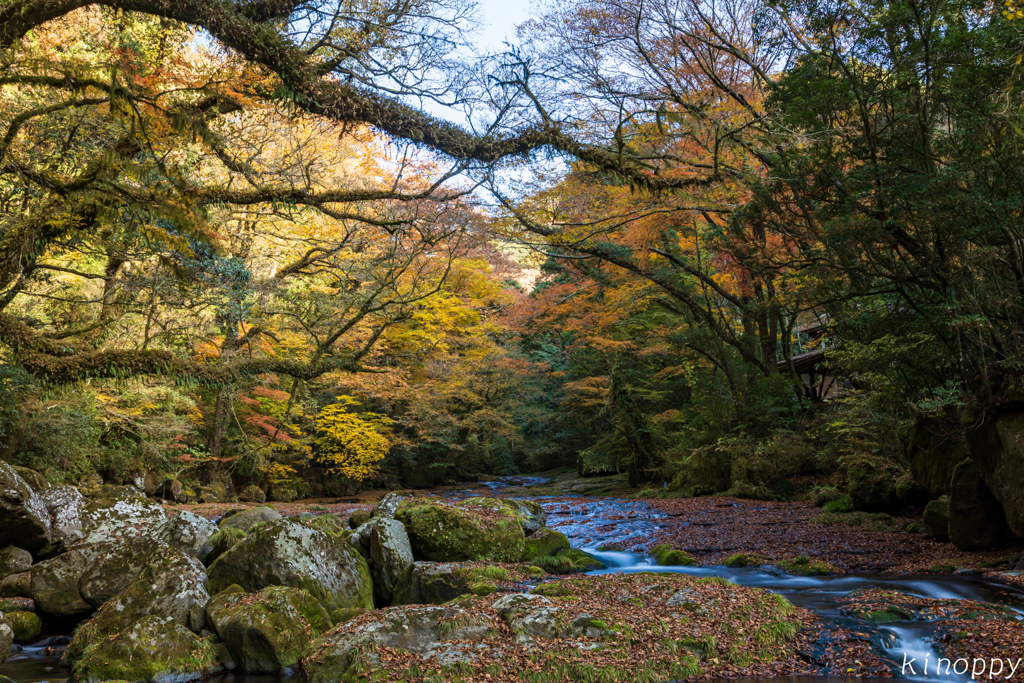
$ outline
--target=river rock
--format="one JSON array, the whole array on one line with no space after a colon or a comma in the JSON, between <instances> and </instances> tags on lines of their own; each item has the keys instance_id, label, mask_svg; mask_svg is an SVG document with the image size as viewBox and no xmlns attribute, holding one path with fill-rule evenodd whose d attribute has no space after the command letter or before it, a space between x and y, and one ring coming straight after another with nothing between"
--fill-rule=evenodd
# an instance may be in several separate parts
<instances>
[{"instance_id":1,"label":"river rock","mask_svg":"<svg viewBox=\"0 0 1024 683\"><path fill-rule=\"evenodd\" d=\"M77 488L70 486L54 486L41 495L51 520L52 531L51 537L54 544L69 545L83 539L85 535L85 498Z\"/></svg>"},{"instance_id":2,"label":"river rock","mask_svg":"<svg viewBox=\"0 0 1024 683\"><path fill-rule=\"evenodd\" d=\"M266 502L266 494L262 489L255 485L248 485L238 496L238 500L245 502L254 502L261 505Z\"/></svg>"},{"instance_id":3,"label":"river rock","mask_svg":"<svg viewBox=\"0 0 1024 683\"><path fill-rule=\"evenodd\" d=\"M394 519L380 517L374 519L369 523L371 527L370 538L370 552L373 563L373 573L375 589L386 604L390 604L395 586L406 569L412 565L414 560L409 538L403 525Z\"/></svg>"},{"instance_id":4,"label":"river rock","mask_svg":"<svg viewBox=\"0 0 1024 683\"><path fill-rule=\"evenodd\" d=\"M200 559L208 555L213 549L213 543L212 538L218 530L217 525L204 517L188 511L184 511L157 528L153 534L156 539L189 555Z\"/></svg>"},{"instance_id":5,"label":"river rock","mask_svg":"<svg viewBox=\"0 0 1024 683\"><path fill-rule=\"evenodd\" d=\"M528 562L539 556L553 556L564 550L569 550L571 544L565 534L549 528L544 527L537 530L526 539L521 561Z\"/></svg>"},{"instance_id":6,"label":"river rock","mask_svg":"<svg viewBox=\"0 0 1024 683\"><path fill-rule=\"evenodd\" d=\"M211 549L204 559L204 563L209 566L219 557L232 548L246 536L245 532L238 529L228 527L228 528L219 529L210 539Z\"/></svg>"},{"instance_id":7,"label":"river rock","mask_svg":"<svg viewBox=\"0 0 1024 683\"><path fill-rule=\"evenodd\" d=\"M373 508L371 512L371 517L394 518L398 507L404 502L412 499L407 493L394 491L385 495Z\"/></svg>"},{"instance_id":8,"label":"river rock","mask_svg":"<svg viewBox=\"0 0 1024 683\"><path fill-rule=\"evenodd\" d=\"M0 551L0 578L27 571L31 568L33 559L31 553L25 550L12 545L10 545Z\"/></svg>"},{"instance_id":9,"label":"river rock","mask_svg":"<svg viewBox=\"0 0 1024 683\"><path fill-rule=\"evenodd\" d=\"M355 529L368 522L369 522L372 516L370 511L362 509L357 509L350 514L349 521L349 526L353 529Z\"/></svg>"},{"instance_id":10,"label":"river rock","mask_svg":"<svg viewBox=\"0 0 1024 683\"><path fill-rule=\"evenodd\" d=\"M27 643L31 642L38 637L41 632L42 626L41 618L33 612L29 611L17 611L15 612L5 612L4 617L11 628L13 633L13 640L18 643Z\"/></svg>"},{"instance_id":11,"label":"river rock","mask_svg":"<svg viewBox=\"0 0 1024 683\"><path fill-rule=\"evenodd\" d=\"M34 492L41 495L51 488L51 484L46 479L43 475L36 471L25 467L17 466L12 467L24 481L31 487Z\"/></svg>"},{"instance_id":12,"label":"river rock","mask_svg":"<svg viewBox=\"0 0 1024 683\"><path fill-rule=\"evenodd\" d=\"M949 524L950 520L949 503L949 496L944 496L939 499L930 502L925 506L923 518L923 522L930 536L938 540L944 540L949 538Z\"/></svg>"},{"instance_id":13,"label":"river rock","mask_svg":"<svg viewBox=\"0 0 1024 683\"><path fill-rule=\"evenodd\" d=\"M31 577L30 572L23 572L23 573L11 575L0 580L0 598L31 598Z\"/></svg>"},{"instance_id":14,"label":"river rock","mask_svg":"<svg viewBox=\"0 0 1024 683\"><path fill-rule=\"evenodd\" d=\"M495 568L489 565L470 563L440 563L417 561L408 567L397 580L392 597L392 604L397 605L422 604L444 604L462 595L474 592L476 588L493 581L487 573Z\"/></svg>"},{"instance_id":15,"label":"river rock","mask_svg":"<svg viewBox=\"0 0 1024 683\"><path fill-rule=\"evenodd\" d=\"M437 666L452 665L461 662L475 661L478 655L474 644L487 639L494 627L494 620L485 613L446 607L423 606L395 608L375 612L372 622L361 619L342 624L314 641L302 656L302 667L309 683L335 683L353 679L356 672L373 670L379 659L375 646L419 654L424 662ZM451 625L443 631L435 626L443 622Z\"/></svg>"},{"instance_id":16,"label":"river rock","mask_svg":"<svg viewBox=\"0 0 1024 683\"><path fill-rule=\"evenodd\" d=\"M510 500L507 502L518 510L522 527L525 535L529 536L540 529L545 527L546 523L546 514L542 506L535 501L527 500Z\"/></svg>"},{"instance_id":17,"label":"river rock","mask_svg":"<svg viewBox=\"0 0 1024 683\"><path fill-rule=\"evenodd\" d=\"M13 630L7 621L4 615L0 613L0 663L6 661L10 655L11 649L13 642Z\"/></svg>"},{"instance_id":18,"label":"river rock","mask_svg":"<svg viewBox=\"0 0 1024 683\"><path fill-rule=\"evenodd\" d=\"M153 615L144 617L108 638L102 638L85 650L73 666L71 683L99 683L103 681L153 681L157 683L183 683L204 678L221 670L214 645L207 639L199 638L171 617Z\"/></svg>"},{"instance_id":19,"label":"river rock","mask_svg":"<svg viewBox=\"0 0 1024 683\"><path fill-rule=\"evenodd\" d=\"M209 566L211 586L215 593L236 583L249 592L256 592L268 586L281 585L304 589L316 598L329 611L350 607L373 608L373 586L369 568L364 558L344 540L281 518L253 528L244 538Z\"/></svg>"},{"instance_id":20,"label":"river rock","mask_svg":"<svg viewBox=\"0 0 1024 683\"><path fill-rule=\"evenodd\" d=\"M478 561L517 562L522 555L525 544L525 537L517 509L498 499L475 498L453 504L435 499L419 499L403 501L399 506L394 517L405 525L415 557L430 561Z\"/></svg>"},{"instance_id":21,"label":"river rock","mask_svg":"<svg viewBox=\"0 0 1024 683\"><path fill-rule=\"evenodd\" d=\"M95 558L83 572L78 582L78 587L81 597L92 606L97 607L118 595L129 586L155 555L162 555L172 552L167 545L146 536L139 536L120 541L108 542L81 548Z\"/></svg>"},{"instance_id":22,"label":"river rock","mask_svg":"<svg viewBox=\"0 0 1024 683\"><path fill-rule=\"evenodd\" d=\"M515 594L502 597L491 606L506 621L518 637L558 638L562 630L559 624L560 609L552 606L550 600L544 596L529 594Z\"/></svg>"},{"instance_id":23,"label":"river rock","mask_svg":"<svg viewBox=\"0 0 1024 683\"><path fill-rule=\"evenodd\" d=\"M207 619L210 626L225 644L237 668L247 673L277 673L298 663L302 653L314 639L331 628L330 615L307 591L290 587L270 586L253 595L247 595L240 586L232 586L211 599L207 606Z\"/></svg>"},{"instance_id":24,"label":"river rock","mask_svg":"<svg viewBox=\"0 0 1024 683\"><path fill-rule=\"evenodd\" d=\"M135 487L105 487L101 495L86 502L84 513L84 527L87 531L85 540L89 543L95 543L120 540L141 535L148 535L168 519L163 508L158 502L145 498Z\"/></svg>"},{"instance_id":25,"label":"river rock","mask_svg":"<svg viewBox=\"0 0 1024 683\"><path fill-rule=\"evenodd\" d=\"M78 660L91 645L121 632L143 618L153 616L167 618L195 632L199 632L205 624L205 607L209 599L206 571L199 561L175 549L167 548L165 552L152 554L148 563L122 592L102 606L93 618L76 629L65 656L68 661Z\"/></svg>"},{"instance_id":26,"label":"river rock","mask_svg":"<svg viewBox=\"0 0 1024 683\"><path fill-rule=\"evenodd\" d=\"M97 561L104 546L90 545L81 545L73 548L69 551L33 566L30 572L30 595L39 611L58 617L72 617L90 613L95 607L80 594L79 583L84 573Z\"/></svg>"},{"instance_id":27,"label":"river rock","mask_svg":"<svg viewBox=\"0 0 1024 683\"><path fill-rule=\"evenodd\" d=\"M978 473L976 464L971 459L958 464L953 473L949 506L949 538L959 550L981 550L993 548L1006 541L1009 531L1004 512L1000 504Z\"/></svg>"},{"instance_id":28,"label":"river rock","mask_svg":"<svg viewBox=\"0 0 1024 683\"><path fill-rule=\"evenodd\" d=\"M257 524L265 522L269 522L282 519L282 515L273 508L266 506L260 506L236 513L221 520L218 526L222 529L229 528L238 529L242 531L248 531Z\"/></svg>"},{"instance_id":29,"label":"river rock","mask_svg":"<svg viewBox=\"0 0 1024 683\"><path fill-rule=\"evenodd\" d=\"M50 543L50 518L42 499L9 464L0 461L0 546L13 545L34 552L48 547Z\"/></svg>"}]
</instances>

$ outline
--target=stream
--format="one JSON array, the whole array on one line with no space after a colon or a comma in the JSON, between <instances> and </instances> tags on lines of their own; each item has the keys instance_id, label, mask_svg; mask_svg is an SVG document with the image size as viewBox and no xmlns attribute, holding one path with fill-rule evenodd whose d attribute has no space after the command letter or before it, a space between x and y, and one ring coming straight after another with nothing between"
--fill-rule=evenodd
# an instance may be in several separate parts
<instances>
[{"instance_id":1,"label":"stream","mask_svg":"<svg viewBox=\"0 0 1024 683\"><path fill-rule=\"evenodd\" d=\"M590 574L605 574L654 571L703 577L718 576L740 585L762 588L783 595L793 604L813 611L828 624L867 634L876 649L899 670L904 659L935 662L939 657L932 644L936 621L920 621L876 625L844 615L840 599L853 591L866 588L893 589L919 598L964 599L1007 606L1024 620L1024 591L993 579L969 575L901 575L863 572L840 575L811 577L791 576L771 567L728 568L723 566L701 567L663 567L641 552L602 550L609 543L631 547L644 546L666 516L642 502L610 498L573 500L564 498L531 497L545 508L549 527L566 534L573 546L584 550L601 560L608 567ZM59 655L49 649L60 642L50 641L14 649L10 658L0 666L0 676L6 676L18 683L61 683L67 679L67 670L59 666ZM223 675L208 679L214 683L298 683L300 675ZM774 679L730 679L728 683L830 683L871 680L805 676ZM911 680L953 683L970 680L970 675L938 674L933 670L903 677ZM506 487L543 483L544 479L516 477L486 483L495 493ZM478 490L466 489L451 492L452 498L479 495ZM1024 653L1005 653L1016 658Z\"/></svg>"}]
</instances>

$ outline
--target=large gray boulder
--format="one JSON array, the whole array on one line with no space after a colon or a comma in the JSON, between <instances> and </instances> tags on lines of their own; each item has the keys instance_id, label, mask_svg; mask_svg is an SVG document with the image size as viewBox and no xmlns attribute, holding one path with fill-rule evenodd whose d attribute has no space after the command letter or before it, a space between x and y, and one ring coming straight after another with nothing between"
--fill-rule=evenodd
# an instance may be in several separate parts
<instances>
[{"instance_id":1,"label":"large gray boulder","mask_svg":"<svg viewBox=\"0 0 1024 683\"><path fill-rule=\"evenodd\" d=\"M172 618L152 615L140 619L119 632L98 640L83 652L74 664L70 683L100 683L104 681L126 681L133 682L152 681L156 683L185 683L205 678L223 670L217 658L215 646L207 639L200 638Z\"/></svg>"},{"instance_id":2,"label":"large gray boulder","mask_svg":"<svg viewBox=\"0 0 1024 683\"><path fill-rule=\"evenodd\" d=\"M462 595L473 592L478 588L491 585L494 570L503 571L499 568L470 563L441 563L417 561L408 567L399 578L393 590L392 604L397 605L422 604L444 604Z\"/></svg>"},{"instance_id":3,"label":"large gray boulder","mask_svg":"<svg viewBox=\"0 0 1024 683\"><path fill-rule=\"evenodd\" d=\"M394 518L396 512L400 504L411 498L408 494L400 492L390 492L383 497L373 508L371 512L371 517L378 518Z\"/></svg>"},{"instance_id":4,"label":"large gray boulder","mask_svg":"<svg viewBox=\"0 0 1024 683\"><path fill-rule=\"evenodd\" d=\"M519 513L521 526L525 534L529 536L546 526L546 514L541 505L535 501L527 500L513 500L506 501L512 506L516 508Z\"/></svg>"},{"instance_id":5,"label":"large gray boulder","mask_svg":"<svg viewBox=\"0 0 1024 683\"><path fill-rule=\"evenodd\" d=\"M394 519L379 517L370 521L370 553L373 563L374 587L384 603L390 604L396 584L405 571L413 564L414 560L409 538L403 525Z\"/></svg>"},{"instance_id":6,"label":"large gray boulder","mask_svg":"<svg viewBox=\"0 0 1024 683\"><path fill-rule=\"evenodd\" d=\"M560 610L552 605L550 600L544 596L529 594L514 594L504 596L493 603L492 607L509 625L519 639L534 638L557 638L564 634L559 622Z\"/></svg>"},{"instance_id":7,"label":"large gray boulder","mask_svg":"<svg viewBox=\"0 0 1024 683\"><path fill-rule=\"evenodd\" d=\"M86 533L85 507L86 503L85 498L77 488L70 486L55 486L43 493L42 498L51 520L51 537L54 544L70 545L84 538Z\"/></svg>"},{"instance_id":8,"label":"large gray boulder","mask_svg":"<svg viewBox=\"0 0 1024 683\"><path fill-rule=\"evenodd\" d=\"M218 526L211 521L197 514L187 511L183 511L175 517L165 522L154 530L154 538L191 556L202 559L213 550L213 542L212 538L218 530Z\"/></svg>"},{"instance_id":9,"label":"large gray boulder","mask_svg":"<svg viewBox=\"0 0 1024 683\"><path fill-rule=\"evenodd\" d=\"M959 550L984 550L998 546L1007 539L1009 532L1004 512L998 501L978 473L976 464L971 460L965 460L954 468L949 505L949 538Z\"/></svg>"},{"instance_id":10,"label":"large gray boulder","mask_svg":"<svg viewBox=\"0 0 1024 683\"><path fill-rule=\"evenodd\" d=\"M372 620L359 619L342 624L314 641L302 656L302 667L309 683L334 683L345 680L352 680L357 672L373 670L379 661L376 647L387 648L401 652L418 654L422 660L433 668L465 662L473 662L482 654L476 645L489 637L496 625L494 619L485 613L446 607L422 606L393 608L374 612ZM437 628L438 623L447 623L448 629Z\"/></svg>"},{"instance_id":11,"label":"large gray boulder","mask_svg":"<svg viewBox=\"0 0 1024 683\"><path fill-rule=\"evenodd\" d=\"M79 593L86 602L97 608L126 589L151 561L154 556L165 555L173 551L167 545L147 536L138 536L119 542L108 542L89 546L88 550L95 558L81 575L78 583Z\"/></svg>"},{"instance_id":12,"label":"large gray boulder","mask_svg":"<svg viewBox=\"0 0 1024 683\"><path fill-rule=\"evenodd\" d=\"M945 540L949 538L950 515L949 496L944 496L939 499L931 501L925 506L923 516L923 522L929 534L937 540Z\"/></svg>"},{"instance_id":13,"label":"large gray boulder","mask_svg":"<svg viewBox=\"0 0 1024 683\"><path fill-rule=\"evenodd\" d=\"M51 523L43 500L8 463L0 461L0 547L11 544L33 552L46 548L50 543Z\"/></svg>"},{"instance_id":14,"label":"large gray boulder","mask_svg":"<svg viewBox=\"0 0 1024 683\"><path fill-rule=\"evenodd\" d=\"M330 629L332 625L327 611L306 591L290 587L270 586L253 595L247 594L239 586L233 586L213 597L207 605L207 620L211 628L225 644L233 662L239 670L249 673L278 673L297 664L303 652L314 639Z\"/></svg>"},{"instance_id":15,"label":"large gray boulder","mask_svg":"<svg viewBox=\"0 0 1024 683\"><path fill-rule=\"evenodd\" d=\"M247 531L257 524L278 520L282 519L282 515L273 508L266 506L261 506L239 512L230 516L223 518L219 523L219 528L223 529L228 528L233 528L243 531Z\"/></svg>"},{"instance_id":16,"label":"large gray boulder","mask_svg":"<svg viewBox=\"0 0 1024 683\"><path fill-rule=\"evenodd\" d=\"M84 526L87 531L85 540L89 543L96 543L108 541L117 541L141 535L149 535L168 519L162 506L156 501L142 497L142 494L132 487L112 487L104 495L87 501L84 511Z\"/></svg>"},{"instance_id":17,"label":"large gray boulder","mask_svg":"<svg viewBox=\"0 0 1024 683\"><path fill-rule=\"evenodd\" d=\"M11 649L13 643L14 633L12 628L5 618L3 614L0 614L0 663L3 663L9 657Z\"/></svg>"},{"instance_id":18,"label":"large gray boulder","mask_svg":"<svg viewBox=\"0 0 1024 683\"><path fill-rule=\"evenodd\" d=\"M77 661L90 646L102 639L108 639L126 629L145 617L154 616L168 618L198 634L205 624L205 607L209 599L207 575L203 566L198 560L168 547L164 552L151 554L150 561L122 592L102 606L94 617L77 628L64 657L69 661Z\"/></svg>"},{"instance_id":19,"label":"large gray boulder","mask_svg":"<svg viewBox=\"0 0 1024 683\"><path fill-rule=\"evenodd\" d=\"M236 583L248 592L256 592L268 586L278 585L304 589L320 601L329 612L342 608L370 608L374 607L372 578L366 560L343 539L306 526L283 519L262 524L251 530L247 536L217 558L209 567L211 588L216 593Z\"/></svg>"},{"instance_id":20,"label":"large gray boulder","mask_svg":"<svg viewBox=\"0 0 1024 683\"><path fill-rule=\"evenodd\" d=\"M2 578L27 571L31 568L33 560L31 553L25 550L12 545L10 545L0 551L0 578Z\"/></svg>"}]
</instances>

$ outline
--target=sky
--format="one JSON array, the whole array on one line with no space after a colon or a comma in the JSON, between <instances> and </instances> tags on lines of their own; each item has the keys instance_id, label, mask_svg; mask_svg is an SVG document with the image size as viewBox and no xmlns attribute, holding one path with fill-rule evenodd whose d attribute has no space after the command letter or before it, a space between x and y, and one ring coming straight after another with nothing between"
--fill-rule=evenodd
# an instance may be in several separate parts
<instances>
[{"instance_id":1,"label":"sky","mask_svg":"<svg viewBox=\"0 0 1024 683\"><path fill-rule=\"evenodd\" d=\"M514 41L516 25L528 19L531 6L531 0L478 0L479 15L484 26L477 39L477 43L482 50L500 50L505 39Z\"/></svg>"}]
</instances>

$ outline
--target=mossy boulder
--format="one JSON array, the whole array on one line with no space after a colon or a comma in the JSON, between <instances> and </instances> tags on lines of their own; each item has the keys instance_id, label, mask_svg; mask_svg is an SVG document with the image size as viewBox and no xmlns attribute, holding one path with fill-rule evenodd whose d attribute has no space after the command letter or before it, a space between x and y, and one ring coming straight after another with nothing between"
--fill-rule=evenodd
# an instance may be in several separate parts
<instances>
[{"instance_id":1,"label":"mossy boulder","mask_svg":"<svg viewBox=\"0 0 1024 683\"><path fill-rule=\"evenodd\" d=\"M373 607L373 589L371 573L365 559L344 540L287 520L282 519L261 524L254 528L240 541L219 557L209 567L210 585L215 594L235 583L251 593L269 586L278 585L304 589L321 602L328 611L346 607Z\"/></svg>"},{"instance_id":2,"label":"mossy boulder","mask_svg":"<svg viewBox=\"0 0 1024 683\"><path fill-rule=\"evenodd\" d=\"M195 632L199 632L205 624L205 607L209 599L206 572L199 560L164 545L164 550L151 555L147 564L121 593L101 606L93 618L77 627L65 655L68 661L78 660L90 646L125 630L141 619L152 616L167 618Z\"/></svg>"},{"instance_id":3,"label":"mossy boulder","mask_svg":"<svg viewBox=\"0 0 1024 683\"><path fill-rule=\"evenodd\" d=\"M16 612L5 612L4 617L11 628L13 633L13 641L19 643L28 643L32 641L40 635L42 627L42 623L40 617L35 613L28 611L18 611Z\"/></svg>"},{"instance_id":4,"label":"mossy boulder","mask_svg":"<svg viewBox=\"0 0 1024 683\"><path fill-rule=\"evenodd\" d=\"M769 558L757 554L749 553L737 553L727 558L724 562L725 566L735 568L754 567L761 566L770 562Z\"/></svg>"},{"instance_id":5,"label":"mossy boulder","mask_svg":"<svg viewBox=\"0 0 1024 683\"><path fill-rule=\"evenodd\" d=\"M403 524L394 519L380 517L370 520L370 554L373 564L374 586L383 603L390 604L395 587L401 577L414 561L410 540Z\"/></svg>"},{"instance_id":6,"label":"mossy boulder","mask_svg":"<svg viewBox=\"0 0 1024 683\"><path fill-rule=\"evenodd\" d=\"M245 538L246 532L239 529L229 527L220 529L210 538L210 543L211 549L204 559L204 563L208 566L214 562L219 557L243 539Z\"/></svg>"},{"instance_id":7,"label":"mossy boulder","mask_svg":"<svg viewBox=\"0 0 1024 683\"><path fill-rule=\"evenodd\" d=\"M892 466L878 458L863 456L855 459L847 464L847 491L855 508L866 511L890 511L898 502L895 489L896 473Z\"/></svg>"},{"instance_id":8,"label":"mossy boulder","mask_svg":"<svg viewBox=\"0 0 1024 683\"><path fill-rule=\"evenodd\" d=\"M43 500L8 463L0 461L0 546L14 545L32 552L47 549L51 541L51 521Z\"/></svg>"},{"instance_id":9,"label":"mossy boulder","mask_svg":"<svg viewBox=\"0 0 1024 683\"><path fill-rule=\"evenodd\" d=\"M516 509L520 516L520 523L525 534L529 536L546 526L546 514L542 506L535 501L529 500L517 500L513 499L506 502Z\"/></svg>"},{"instance_id":10,"label":"mossy boulder","mask_svg":"<svg viewBox=\"0 0 1024 683\"><path fill-rule=\"evenodd\" d=\"M24 467L15 465L13 468L22 479L38 494L42 494L49 490L52 486L42 474L34 470Z\"/></svg>"},{"instance_id":11,"label":"mossy boulder","mask_svg":"<svg viewBox=\"0 0 1024 683\"><path fill-rule=\"evenodd\" d=\"M268 506L261 506L238 512L229 516L225 516L219 523L219 528L224 529L231 528L243 531L247 531L257 524L274 521L282 519L282 515L274 509Z\"/></svg>"},{"instance_id":12,"label":"mossy boulder","mask_svg":"<svg viewBox=\"0 0 1024 683\"><path fill-rule=\"evenodd\" d=\"M209 554L213 548L212 538L218 530L217 525L204 517L188 511L184 511L157 528L153 534L156 539L193 557L201 559Z\"/></svg>"},{"instance_id":13,"label":"mossy boulder","mask_svg":"<svg viewBox=\"0 0 1024 683\"><path fill-rule=\"evenodd\" d=\"M204 678L221 670L214 645L207 639L200 638L172 618L155 616L143 618L108 638L99 639L85 651L73 667L71 683L96 683L119 680L131 683L151 682L158 683L183 683Z\"/></svg>"},{"instance_id":14,"label":"mossy boulder","mask_svg":"<svg viewBox=\"0 0 1024 683\"><path fill-rule=\"evenodd\" d=\"M460 596L473 592L474 587L481 591L482 585L509 579L508 569L501 567L476 563L438 563L418 561L409 566L398 579L393 594L392 604L397 605L420 604L444 604Z\"/></svg>"},{"instance_id":15,"label":"mossy boulder","mask_svg":"<svg viewBox=\"0 0 1024 683\"><path fill-rule=\"evenodd\" d=\"M53 544L67 546L83 539L86 534L86 525L85 512L86 502L85 498L77 488L70 486L55 486L43 493L42 498L51 519L51 539Z\"/></svg>"},{"instance_id":16,"label":"mossy boulder","mask_svg":"<svg viewBox=\"0 0 1024 683\"><path fill-rule=\"evenodd\" d=\"M454 504L434 499L402 501L394 517L405 525L414 554L418 559L443 562L456 561L478 561L517 562L523 554L525 539L518 510L497 499L472 499Z\"/></svg>"},{"instance_id":17,"label":"mossy boulder","mask_svg":"<svg viewBox=\"0 0 1024 683\"><path fill-rule=\"evenodd\" d=\"M99 558L103 546L99 544L88 544L72 548L67 552L33 566L30 572L30 596L34 601L37 609L47 614L59 617L72 617L90 613L95 607L80 594L79 584L83 575Z\"/></svg>"},{"instance_id":18,"label":"mossy boulder","mask_svg":"<svg viewBox=\"0 0 1024 683\"><path fill-rule=\"evenodd\" d=\"M544 527L536 530L526 539L521 561L528 562L539 556L553 556L562 551L570 550L570 543L566 535L558 531Z\"/></svg>"},{"instance_id":19,"label":"mossy boulder","mask_svg":"<svg viewBox=\"0 0 1024 683\"><path fill-rule=\"evenodd\" d=\"M87 531L85 539L87 543L98 543L108 541L119 541L130 537L148 535L168 519L163 508L157 501L145 498L135 487L111 487L98 497L87 500L83 512L83 526Z\"/></svg>"},{"instance_id":20,"label":"mossy boulder","mask_svg":"<svg viewBox=\"0 0 1024 683\"><path fill-rule=\"evenodd\" d=\"M0 578L27 571L31 568L33 560L31 553L25 550L12 545L10 545L0 551Z\"/></svg>"},{"instance_id":21,"label":"mossy boulder","mask_svg":"<svg viewBox=\"0 0 1024 683\"><path fill-rule=\"evenodd\" d=\"M895 494L900 503L917 508L921 507L927 503L929 499L929 495L925 489L915 480L911 474L905 473L896 480L895 485Z\"/></svg>"},{"instance_id":22,"label":"mossy boulder","mask_svg":"<svg viewBox=\"0 0 1024 683\"><path fill-rule=\"evenodd\" d=\"M923 523L929 535L938 540L944 540L949 538L949 524L950 520L949 501L948 495L941 498L930 502L924 507Z\"/></svg>"},{"instance_id":23,"label":"mossy boulder","mask_svg":"<svg viewBox=\"0 0 1024 683\"><path fill-rule=\"evenodd\" d=\"M240 501L247 502L254 502L261 505L266 502L266 494L261 488L255 485L249 485L239 493L238 498Z\"/></svg>"},{"instance_id":24,"label":"mossy boulder","mask_svg":"<svg viewBox=\"0 0 1024 683\"><path fill-rule=\"evenodd\" d=\"M23 573L11 575L0 580L0 597L5 598L31 598L31 575L29 571Z\"/></svg>"},{"instance_id":25,"label":"mossy boulder","mask_svg":"<svg viewBox=\"0 0 1024 683\"><path fill-rule=\"evenodd\" d=\"M777 566L784 571L790 574L801 576L822 576L836 573L836 568L832 565L823 561L815 561L805 555L801 555L790 559L778 561Z\"/></svg>"},{"instance_id":26,"label":"mossy boulder","mask_svg":"<svg viewBox=\"0 0 1024 683\"><path fill-rule=\"evenodd\" d=\"M1004 512L999 502L979 475L976 464L971 460L966 460L957 465L953 473L949 506L949 538L959 550L984 550L998 546L1006 540L1009 534L1009 530Z\"/></svg>"},{"instance_id":27,"label":"mossy boulder","mask_svg":"<svg viewBox=\"0 0 1024 683\"><path fill-rule=\"evenodd\" d=\"M125 590L144 568L150 564L153 556L170 552L170 547L146 536L125 539L124 541L95 544L82 549L95 558L84 571L79 579L78 586L79 592L83 599L94 607L98 607Z\"/></svg>"},{"instance_id":28,"label":"mossy boulder","mask_svg":"<svg viewBox=\"0 0 1024 683\"><path fill-rule=\"evenodd\" d=\"M548 573L561 575L591 571L605 568L604 564L595 557L579 549L571 548L567 550L562 550L552 556L537 556L532 559L531 563L542 568Z\"/></svg>"},{"instance_id":29,"label":"mossy boulder","mask_svg":"<svg viewBox=\"0 0 1024 683\"><path fill-rule=\"evenodd\" d=\"M667 544L660 544L651 549L651 554L660 566L694 566L700 564L697 560L687 553L681 550L673 548Z\"/></svg>"},{"instance_id":30,"label":"mossy boulder","mask_svg":"<svg viewBox=\"0 0 1024 683\"><path fill-rule=\"evenodd\" d=\"M388 493L375 504L370 514L370 517L377 518L394 518L398 508L403 503L412 499L408 492L393 491Z\"/></svg>"},{"instance_id":31,"label":"mossy boulder","mask_svg":"<svg viewBox=\"0 0 1024 683\"><path fill-rule=\"evenodd\" d=\"M422 654L429 659L429 653L436 653L437 660L448 664L473 658L474 643L485 640L490 636L495 626L495 619L485 613L468 611L450 607L421 606L395 608L375 613L373 621L358 619L344 623L315 640L303 654L302 667L309 683L335 683L362 680L375 668L380 659L376 651L378 647Z\"/></svg>"},{"instance_id":32,"label":"mossy boulder","mask_svg":"<svg viewBox=\"0 0 1024 683\"><path fill-rule=\"evenodd\" d=\"M371 520L371 512L363 509L357 509L351 513L348 524L349 523L350 528L355 529Z\"/></svg>"},{"instance_id":33,"label":"mossy boulder","mask_svg":"<svg viewBox=\"0 0 1024 683\"><path fill-rule=\"evenodd\" d=\"M225 644L237 669L249 673L277 673L298 663L302 653L314 639L332 627L331 618L322 605L304 590L280 586L270 586L251 596L238 586L234 586L215 596L207 606L207 619L211 628Z\"/></svg>"},{"instance_id":34,"label":"mossy boulder","mask_svg":"<svg viewBox=\"0 0 1024 683\"><path fill-rule=\"evenodd\" d=\"M325 514L302 520L302 524L310 528L321 531L333 537L341 539L345 539L351 532L347 525L343 522L339 516L332 514Z\"/></svg>"},{"instance_id":35,"label":"mossy boulder","mask_svg":"<svg viewBox=\"0 0 1024 683\"><path fill-rule=\"evenodd\" d=\"M14 633L12 628L6 619L5 615L0 614L0 663L6 661L9 656L13 642Z\"/></svg>"}]
</instances>

